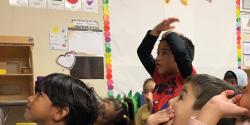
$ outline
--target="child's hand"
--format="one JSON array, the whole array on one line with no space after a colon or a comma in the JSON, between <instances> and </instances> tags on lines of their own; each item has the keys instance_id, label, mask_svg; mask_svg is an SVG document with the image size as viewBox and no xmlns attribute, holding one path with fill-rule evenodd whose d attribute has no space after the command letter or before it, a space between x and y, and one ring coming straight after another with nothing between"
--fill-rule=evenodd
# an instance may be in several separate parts
<instances>
[{"instance_id":1,"label":"child's hand","mask_svg":"<svg viewBox=\"0 0 250 125\"><path fill-rule=\"evenodd\" d=\"M148 106L149 111L152 111L153 103L153 93L151 92L147 94L145 94L146 102Z\"/></svg>"},{"instance_id":2,"label":"child's hand","mask_svg":"<svg viewBox=\"0 0 250 125\"><path fill-rule=\"evenodd\" d=\"M236 103L240 100L241 96L242 95L238 95L232 98L233 99L228 99L228 95L229 96L234 94L234 91L230 90L226 90L219 95L215 96L208 101L204 107L203 107L198 116L197 119L198 120L208 125L212 125L217 123L221 117L233 117L241 115L245 115L245 114L249 113L249 110L245 108L237 106Z\"/></svg>"},{"instance_id":3,"label":"child's hand","mask_svg":"<svg viewBox=\"0 0 250 125\"><path fill-rule=\"evenodd\" d=\"M237 106L236 104L238 103L242 95L240 94L236 96L231 99L228 99L228 95L229 96L234 94L234 91L232 90L227 90L221 93L221 94L214 97L208 101L208 105L214 105L217 110L218 111L219 111L221 116L224 117L232 117L247 114L249 110L245 108Z\"/></svg>"},{"instance_id":4,"label":"child's hand","mask_svg":"<svg viewBox=\"0 0 250 125\"><path fill-rule=\"evenodd\" d=\"M174 110L169 108L168 109L164 109L155 113L150 115L147 120L145 125L158 125L162 123L165 123L172 119L174 116Z\"/></svg>"},{"instance_id":5,"label":"child's hand","mask_svg":"<svg viewBox=\"0 0 250 125\"><path fill-rule=\"evenodd\" d=\"M150 33L150 34L155 36L159 36L162 31L171 30L169 29L174 29L175 27L176 26L171 26L171 24L175 22L179 22L179 19L174 17L172 17L164 20L155 27Z\"/></svg>"}]
</instances>

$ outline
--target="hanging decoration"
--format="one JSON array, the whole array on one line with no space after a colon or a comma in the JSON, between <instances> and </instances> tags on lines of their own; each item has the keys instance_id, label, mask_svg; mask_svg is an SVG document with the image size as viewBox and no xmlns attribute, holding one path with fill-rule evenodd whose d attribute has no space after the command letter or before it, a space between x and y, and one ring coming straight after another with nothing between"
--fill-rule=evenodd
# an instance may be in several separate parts
<instances>
[{"instance_id":1,"label":"hanging decoration","mask_svg":"<svg viewBox=\"0 0 250 125\"><path fill-rule=\"evenodd\" d=\"M188 5L188 0L180 0L181 3L186 6ZM165 0L165 3L168 4L170 3L170 0ZM213 1L211 0L205 0L208 1L210 3Z\"/></svg>"},{"instance_id":2,"label":"hanging decoration","mask_svg":"<svg viewBox=\"0 0 250 125\"><path fill-rule=\"evenodd\" d=\"M108 95L109 97L113 97L113 88L112 71L112 65L111 61L112 63L111 44L110 30L109 11L109 0L103 0L103 12L104 28L105 45L105 52L106 68L106 75L108 90Z\"/></svg>"},{"instance_id":3,"label":"hanging decoration","mask_svg":"<svg viewBox=\"0 0 250 125\"><path fill-rule=\"evenodd\" d=\"M241 41L241 25L240 21L241 23L240 14L240 0L236 0L236 27L237 43L237 62L238 68L241 68L242 62L242 56Z\"/></svg>"}]
</instances>

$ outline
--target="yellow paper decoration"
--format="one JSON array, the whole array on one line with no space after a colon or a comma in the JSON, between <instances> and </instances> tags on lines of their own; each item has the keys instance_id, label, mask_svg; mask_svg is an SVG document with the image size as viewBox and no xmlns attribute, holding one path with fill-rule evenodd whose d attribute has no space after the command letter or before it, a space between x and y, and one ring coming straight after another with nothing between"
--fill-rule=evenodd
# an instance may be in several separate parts
<instances>
[{"instance_id":1,"label":"yellow paper decoration","mask_svg":"<svg viewBox=\"0 0 250 125\"><path fill-rule=\"evenodd\" d=\"M58 33L60 31L60 27L56 26L53 26L51 29L52 32L54 33Z\"/></svg>"},{"instance_id":2,"label":"yellow paper decoration","mask_svg":"<svg viewBox=\"0 0 250 125\"><path fill-rule=\"evenodd\" d=\"M238 7L236 10L236 16L239 17L240 17L240 9Z\"/></svg>"},{"instance_id":3,"label":"yellow paper decoration","mask_svg":"<svg viewBox=\"0 0 250 125\"><path fill-rule=\"evenodd\" d=\"M168 4L170 1L171 0L166 0L164 1Z\"/></svg>"},{"instance_id":4,"label":"yellow paper decoration","mask_svg":"<svg viewBox=\"0 0 250 125\"><path fill-rule=\"evenodd\" d=\"M188 6L188 0L181 0L182 4L186 6L187 4Z\"/></svg>"},{"instance_id":5,"label":"yellow paper decoration","mask_svg":"<svg viewBox=\"0 0 250 125\"><path fill-rule=\"evenodd\" d=\"M106 58L106 62L107 64L111 64L111 59L110 58Z\"/></svg>"}]
</instances>

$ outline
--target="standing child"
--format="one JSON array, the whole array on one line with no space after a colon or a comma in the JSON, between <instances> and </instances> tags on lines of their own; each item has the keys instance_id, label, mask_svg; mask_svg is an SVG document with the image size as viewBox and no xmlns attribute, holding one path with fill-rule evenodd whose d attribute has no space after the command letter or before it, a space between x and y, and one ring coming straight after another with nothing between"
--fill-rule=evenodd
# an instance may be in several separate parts
<instances>
[{"instance_id":1,"label":"standing child","mask_svg":"<svg viewBox=\"0 0 250 125\"><path fill-rule=\"evenodd\" d=\"M169 30L175 28L170 24L180 21L176 18L169 18L164 20L159 24L152 30L148 31L148 32L142 42L138 48L137 52L140 60L149 74L150 74L157 84L154 91L153 96L153 112L156 112L160 110L168 107L168 100L178 95L181 90L184 83L184 79L190 75L195 74L195 70L194 70L192 65L192 61L194 57L194 46L191 41L187 38L174 32L166 32L162 37L158 46L157 56L155 60L151 54L152 50L159 36L162 31Z\"/></svg>"},{"instance_id":2,"label":"standing child","mask_svg":"<svg viewBox=\"0 0 250 125\"><path fill-rule=\"evenodd\" d=\"M95 96L95 93L93 89L88 87L81 81L64 74L54 73L45 77L41 82L38 87L36 87L35 95L30 96L27 98L28 102L25 109L24 117L28 120L38 123L40 125L89 125L93 124L96 119L98 115L98 102Z\"/></svg>"}]
</instances>

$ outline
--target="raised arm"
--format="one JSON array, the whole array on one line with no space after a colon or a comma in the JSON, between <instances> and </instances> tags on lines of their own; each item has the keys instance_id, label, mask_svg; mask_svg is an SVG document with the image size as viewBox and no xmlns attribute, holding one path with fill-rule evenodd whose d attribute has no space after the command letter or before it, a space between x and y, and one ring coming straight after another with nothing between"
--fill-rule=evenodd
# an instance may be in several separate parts
<instances>
[{"instance_id":1,"label":"raised arm","mask_svg":"<svg viewBox=\"0 0 250 125\"><path fill-rule=\"evenodd\" d=\"M171 26L172 23L180 21L176 18L169 18L164 20L156 26L153 30L149 30L143 40L139 47L138 46L137 53L139 58L145 68L150 75L152 76L153 72L155 68L155 60L152 55L151 53L156 42L159 36L162 31L169 30L175 28L174 26Z\"/></svg>"}]
</instances>

